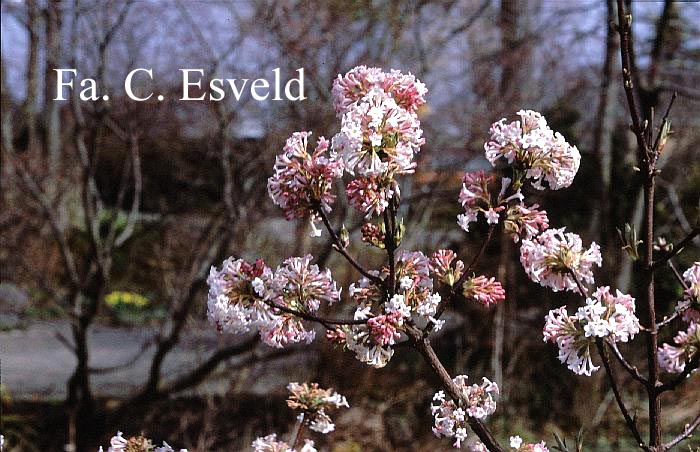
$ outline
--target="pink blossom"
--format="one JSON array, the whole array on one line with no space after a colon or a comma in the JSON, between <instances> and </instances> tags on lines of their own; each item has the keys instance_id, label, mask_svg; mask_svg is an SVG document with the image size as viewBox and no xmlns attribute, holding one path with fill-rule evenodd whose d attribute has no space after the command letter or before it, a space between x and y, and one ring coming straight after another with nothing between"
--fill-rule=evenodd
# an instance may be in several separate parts
<instances>
[{"instance_id":1,"label":"pink blossom","mask_svg":"<svg viewBox=\"0 0 700 452\"><path fill-rule=\"evenodd\" d=\"M333 153L328 154L328 142L324 137L320 137L313 153L307 151L308 139L312 132L295 132L286 142L283 153L276 157L275 171L268 181L268 192L274 203L282 208L287 220L298 218L310 218L312 223L319 221L316 208L320 207L329 212L336 198L331 192L333 179L342 177L343 171L343 162Z\"/></svg>"},{"instance_id":2,"label":"pink blossom","mask_svg":"<svg viewBox=\"0 0 700 452\"><path fill-rule=\"evenodd\" d=\"M341 131L333 137L332 143L333 149L342 155L346 172L363 176L374 176L413 173L415 169L414 154L418 152L424 141L419 121L416 116L396 104L395 100L379 89L374 87L358 102L352 105L342 116Z\"/></svg>"},{"instance_id":3,"label":"pink blossom","mask_svg":"<svg viewBox=\"0 0 700 452\"><path fill-rule=\"evenodd\" d=\"M549 450L546 446L546 443L543 441L539 443L531 443L523 444L523 439L519 436L511 436L510 439L510 447L517 452L549 452Z\"/></svg>"},{"instance_id":4,"label":"pink blossom","mask_svg":"<svg viewBox=\"0 0 700 452\"><path fill-rule=\"evenodd\" d=\"M531 239L538 234L546 230L549 226L549 222L546 211L540 210L537 204L527 207L524 203L520 203L508 208L504 225L506 233L510 233L516 243L522 239Z\"/></svg>"},{"instance_id":5,"label":"pink blossom","mask_svg":"<svg viewBox=\"0 0 700 452\"><path fill-rule=\"evenodd\" d=\"M456 259L456 253L451 250L443 250L445 249L434 252L430 260L430 270L433 276L442 283L451 286L460 278L464 269L464 263L460 260Z\"/></svg>"},{"instance_id":6,"label":"pink blossom","mask_svg":"<svg viewBox=\"0 0 700 452\"><path fill-rule=\"evenodd\" d=\"M336 112L341 115L349 110L352 106L363 98L372 88L378 88L393 98L398 105L410 112L414 112L425 103L425 97L428 88L411 74L404 74L396 70L392 70L388 73L384 72L379 68L369 68L365 66L357 66L343 76L339 75L334 82L332 91Z\"/></svg>"},{"instance_id":7,"label":"pink blossom","mask_svg":"<svg viewBox=\"0 0 700 452\"><path fill-rule=\"evenodd\" d=\"M262 341L269 346L277 348L282 348L290 344L304 342L308 344L312 342L315 338L315 331L306 329L301 319L291 314L285 313L281 313L273 317L270 321L260 325L260 336Z\"/></svg>"},{"instance_id":8,"label":"pink blossom","mask_svg":"<svg viewBox=\"0 0 700 452\"><path fill-rule=\"evenodd\" d=\"M550 342L556 343L559 349L558 359L567 366L570 370L579 375L585 375L589 376L600 368L592 363L590 348L593 342L585 336L583 330L579 324L577 316L569 316L564 306L549 312L545 319L546 321L543 332L544 340Z\"/></svg>"},{"instance_id":9,"label":"pink blossom","mask_svg":"<svg viewBox=\"0 0 700 452\"><path fill-rule=\"evenodd\" d=\"M366 243L382 249L385 247L384 240L385 242L385 233L383 223L378 226L371 223L365 223L361 229L361 240Z\"/></svg>"},{"instance_id":10,"label":"pink blossom","mask_svg":"<svg viewBox=\"0 0 700 452\"><path fill-rule=\"evenodd\" d=\"M566 290L578 292L578 287L570 272L574 272L582 283L593 283L594 279L592 271L593 265L601 266L602 259L599 247L594 241L587 250L583 249L581 238L573 233L565 233L565 228L559 229L549 229L534 238L522 240L520 251L520 260L526 272L531 280L545 287L550 287L553 291Z\"/></svg>"},{"instance_id":11,"label":"pink blossom","mask_svg":"<svg viewBox=\"0 0 700 452\"><path fill-rule=\"evenodd\" d=\"M465 213L458 215L458 223L461 228L468 232L470 223L477 220L480 212L489 224L499 224L501 213L505 211L511 201L521 202L523 196L518 188L515 193L509 194L507 189L512 188L511 178L497 179L494 174L480 171L465 173L459 197L459 201ZM490 185L494 184L500 179L500 191L491 190Z\"/></svg>"},{"instance_id":12,"label":"pink blossom","mask_svg":"<svg viewBox=\"0 0 700 452\"><path fill-rule=\"evenodd\" d=\"M486 306L493 305L501 301L505 300L505 292L500 283L493 278L488 278L485 276L481 275L479 276L471 277L466 279L462 287L464 296L468 299L473 299Z\"/></svg>"},{"instance_id":13,"label":"pink blossom","mask_svg":"<svg viewBox=\"0 0 700 452\"><path fill-rule=\"evenodd\" d=\"M272 282L272 272L261 259L253 263L231 257L224 261L220 271L212 266L207 282L209 286L207 309L207 315L210 322L215 325L218 331L236 334L245 333L268 321L273 315L269 308L263 301L267 291Z\"/></svg>"},{"instance_id":14,"label":"pink blossom","mask_svg":"<svg viewBox=\"0 0 700 452\"><path fill-rule=\"evenodd\" d=\"M294 257L286 259L276 270L268 298L274 305L312 314L318 310L322 302L331 304L339 300L340 293L328 269L321 271L317 265L311 264L312 256L308 255L302 257ZM302 319L288 312L273 308L274 317L259 326L262 340L268 345L279 348L291 343L302 342L310 343L315 337L315 331L307 330Z\"/></svg>"},{"instance_id":15,"label":"pink blossom","mask_svg":"<svg viewBox=\"0 0 700 452\"><path fill-rule=\"evenodd\" d=\"M469 231L469 223L477 220L477 216L479 212L486 212L491 210L491 195L489 191L489 184L495 179L492 174L487 174L483 171L477 171L475 172L467 172L463 177L462 186L459 197L459 202L465 210L465 213L458 216L458 223L464 231Z\"/></svg>"},{"instance_id":16,"label":"pink blossom","mask_svg":"<svg viewBox=\"0 0 700 452\"><path fill-rule=\"evenodd\" d=\"M382 347L395 344L400 337L400 334L397 328L403 325L403 318L399 312L395 311L390 314L378 316L369 319L367 323L369 327L372 340L374 343Z\"/></svg>"},{"instance_id":17,"label":"pink blossom","mask_svg":"<svg viewBox=\"0 0 700 452\"><path fill-rule=\"evenodd\" d=\"M346 190L349 203L356 209L365 215L365 218L369 218L375 215L381 215L388 206L389 201L395 194L398 195L398 186L395 181L373 177L357 177L349 182Z\"/></svg>"},{"instance_id":18,"label":"pink blossom","mask_svg":"<svg viewBox=\"0 0 700 452\"><path fill-rule=\"evenodd\" d=\"M460 448L467 437L468 417L482 420L493 413L496 408L495 397L500 393L497 385L484 377L481 385L477 384L467 385L467 375L459 375L453 379L461 394L460 400L448 399L444 391L439 391L434 395L431 409L434 419L433 433L438 437L454 438L453 447Z\"/></svg>"},{"instance_id":19,"label":"pink blossom","mask_svg":"<svg viewBox=\"0 0 700 452\"><path fill-rule=\"evenodd\" d=\"M700 262L696 262L682 274L687 288L684 292L683 300L678 301L676 311L680 313L683 321L689 323L696 322L700 322Z\"/></svg>"},{"instance_id":20,"label":"pink blossom","mask_svg":"<svg viewBox=\"0 0 700 452\"><path fill-rule=\"evenodd\" d=\"M314 442L308 439L304 440L304 444L300 450L293 449L285 442L277 439L277 434L271 434L264 437L259 437L253 442L251 446L254 452L316 452L317 450L314 446Z\"/></svg>"},{"instance_id":21,"label":"pink blossom","mask_svg":"<svg viewBox=\"0 0 700 452\"><path fill-rule=\"evenodd\" d=\"M516 163L526 169L525 176L532 180L533 186L538 189L543 189L542 182L546 181L549 187L554 190L568 187L572 183L580 165L581 155L577 148L568 144L561 134L553 132L542 115L530 110L522 110L517 113L520 117L519 121L507 123L505 118L493 124L490 130L490 137L485 146L486 158L495 166L498 159L504 159L510 164Z\"/></svg>"},{"instance_id":22,"label":"pink blossom","mask_svg":"<svg viewBox=\"0 0 700 452\"><path fill-rule=\"evenodd\" d=\"M329 269L322 270L315 264L311 264L313 256L309 254L303 257L292 257L287 259L276 269L272 289L273 293L272 298L276 303L295 309L313 313L319 309L321 302L332 304L338 301L341 296Z\"/></svg>"},{"instance_id":23,"label":"pink blossom","mask_svg":"<svg viewBox=\"0 0 700 452\"><path fill-rule=\"evenodd\" d=\"M605 338L612 342L627 342L640 332L640 325L635 313L635 301L633 297L622 293L618 290L615 295L611 294L608 286L598 288L586 302L584 306L579 307L575 315L569 315L565 306L550 311L546 319L543 335L545 341L556 343L559 348L559 358L561 362L566 364L569 369L578 374L590 375L599 368L593 365L591 358L591 347L595 345L596 338Z\"/></svg>"},{"instance_id":24,"label":"pink blossom","mask_svg":"<svg viewBox=\"0 0 700 452\"><path fill-rule=\"evenodd\" d=\"M377 328L381 322L387 329L381 333L391 332L385 323L396 321L391 328L398 328L399 322L403 322L403 317L399 314L392 314L381 321L376 322L374 329L369 323L356 325L352 325L346 335L346 342L348 349L354 352L358 360L371 366L377 368L382 368L387 364L393 355L394 351L386 334L377 335ZM357 320L370 319L372 316L370 312L371 306L361 306L356 309L354 317Z\"/></svg>"},{"instance_id":25,"label":"pink blossom","mask_svg":"<svg viewBox=\"0 0 700 452\"><path fill-rule=\"evenodd\" d=\"M688 326L687 330L678 332L674 339L675 346L667 344L663 344L658 350L658 357L659 365L665 370L670 373L679 373L684 371L686 362L694 358L700 348L700 324L693 322Z\"/></svg>"}]
</instances>

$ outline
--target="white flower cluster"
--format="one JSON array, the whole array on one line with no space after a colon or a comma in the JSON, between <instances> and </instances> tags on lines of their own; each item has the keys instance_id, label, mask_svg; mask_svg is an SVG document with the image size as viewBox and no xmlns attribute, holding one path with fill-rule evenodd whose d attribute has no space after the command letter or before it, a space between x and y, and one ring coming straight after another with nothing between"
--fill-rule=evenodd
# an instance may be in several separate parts
<instances>
[{"instance_id":1,"label":"white flower cluster","mask_svg":"<svg viewBox=\"0 0 700 452\"><path fill-rule=\"evenodd\" d=\"M586 302L585 306L579 307L575 315L568 314L565 306L550 311L546 318L543 333L544 340L556 344L559 349L559 360L576 374L589 376L600 367L593 364L591 357L591 348L595 343L595 338L605 338L613 342L629 342L640 330L639 321L635 314L635 302L634 298L619 291L612 295L609 287L599 287Z\"/></svg>"},{"instance_id":2,"label":"white flower cluster","mask_svg":"<svg viewBox=\"0 0 700 452\"><path fill-rule=\"evenodd\" d=\"M514 164L525 171L526 178L532 179L533 186L538 189L544 189L543 182L547 182L550 189L556 190L570 186L580 166L581 155L576 147L570 145L560 133L552 131L545 119L540 113L530 110L522 110L517 113L521 120L508 123L505 118L493 124L490 130L490 139L485 145L486 157L494 167L499 159L504 159L510 164Z\"/></svg>"},{"instance_id":3,"label":"white flower cluster","mask_svg":"<svg viewBox=\"0 0 700 452\"><path fill-rule=\"evenodd\" d=\"M420 125L416 115L398 106L394 98L378 88L372 88L363 98L342 115L341 131L333 137L332 143L333 149L341 155L348 173L363 176L379 176L388 172L399 174L413 173L415 167L414 156L424 142Z\"/></svg>"},{"instance_id":4,"label":"white flower cluster","mask_svg":"<svg viewBox=\"0 0 700 452\"><path fill-rule=\"evenodd\" d=\"M301 421L309 425L310 429L323 434L327 434L335 430L335 425L330 417L328 413L332 410L343 407L350 407L346 398L333 390L320 388L317 383L306 383L300 384L292 381L287 388L291 394L287 401L287 405L292 409L302 411Z\"/></svg>"},{"instance_id":5,"label":"white flower cluster","mask_svg":"<svg viewBox=\"0 0 700 452\"><path fill-rule=\"evenodd\" d=\"M495 411L496 407L495 397L499 394L499 389L496 383L492 382L484 377L481 385L477 384L467 385L467 375L459 375L452 380L460 390L460 401L448 400L444 391L439 391L434 395L431 409L434 419L433 433L438 437L454 438L453 448L461 448L467 437L468 418L484 419Z\"/></svg>"},{"instance_id":6,"label":"white flower cluster","mask_svg":"<svg viewBox=\"0 0 700 452\"><path fill-rule=\"evenodd\" d=\"M122 432L118 431L116 435L111 438L110 445L106 452L125 452L129 451L152 452L176 452L167 442L163 441L163 445L159 447L153 447L151 440L142 436L128 438L124 438ZM100 446L97 452L103 452L102 446ZM187 452L187 449L180 449L180 452Z\"/></svg>"},{"instance_id":7,"label":"white flower cluster","mask_svg":"<svg viewBox=\"0 0 700 452\"><path fill-rule=\"evenodd\" d=\"M352 325L345 334L345 343L350 350L355 352L357 359L376 368L384 367L392 357L394 352L392 347L401 336L401 332L405 322L410 321L420 328L426 327L430 321L434 324L434 329L439 330L445 322L434 317L441 299L439 293L433 293L433 282L430 276L430 261L423 253L404 251L397 256L396 265L397 291L389 300L383 303L383 312L374 314L372 310L373 306L382 305L384 291L366 278L364 278L349 287L349 294L358 306L354 316L355 320L368 320L366 324ZM389 269L385 269L376 275L386 279Z\"/></svg>"},{"instance_id":8,"label":"white flower cluster","mask_svg":"<svg viewBox=\"0 0 700 452\"><path fill-rule=\"evenodd\" d=\"M317 452L314 442L312 440L306 439L303 446L298 450L291 447L285 442L277 439L276 434L271 434L264 437L259 437L253 442L251 446L254 452Z\"/></svg>"},{"instance_id":9,"label":"white flower cluster","mask_svg":"<svg viewBox=\"0 0 700 452\"><path fill-rule=\"evenodd\" d=\"M546 443L543 441L539 443L533 444L534 443L523 444L523 440L519 435L509 437L509 446L517 452L549 452L549 450L546 446Z\"/></svg>"},{"instance_id":10,"label":"white flower cluster","mask_svg":"<svg viewBox=\"0 0 700 452\"><path fill-rule=\"evenodd\" d=\"M267 345L280 348L288 344L303 341L310 343L315 337L315 331L307 329L300 318L275 306L305 313L314 313L319 309L322 302L333 303L339 300L340 293L328 269L321 271L317 265L311 263L312 256L287 258L274 272L260 260L250 263L241 259L228 258L223 264L221 270L212 267L207 281L209 286L208 303L208 320L215 325L219 331L239 334L254 330L259 330L261 338Z\"/></svg>"},{"instance_id":11,"label":"white flower cluster","mask_svg":"<svg viewBox=\"0 0 700 452\"><path fill-rule=\"evenodd\" d=\"M565 228L549 229L534 238L522 240L520 251L520 261L531 280L545 287L549 287L554 291L569 290L579 292L575 279L570 272L574 272L582 283L594 284L593 265L601 266L602 258L599 246L594 241L588 249L584 249L581 238L576 234L565 232Z\"/></svg>"}]
</instances>

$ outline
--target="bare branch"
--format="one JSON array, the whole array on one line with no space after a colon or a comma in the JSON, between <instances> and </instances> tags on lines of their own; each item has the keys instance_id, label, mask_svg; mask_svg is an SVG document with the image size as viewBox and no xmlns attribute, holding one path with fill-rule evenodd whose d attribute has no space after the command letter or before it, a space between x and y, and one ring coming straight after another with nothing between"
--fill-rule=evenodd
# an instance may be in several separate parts
<instances>
[{"instance_id":1,"label":"bare branch","mask_svg":"<svg viewBox=\"0 0 700 452\"><path fill-rule=\"evenodd\" d=\"M647 446L645 446L636 424L635 419L632 418L627 409L622 398L612 369L610 363L608 355L602 339L597 338L596 345L604 366L608 380L619 408L626 422L628 428L633 435L639 447L644 450L648 450Z\"/></svg>"},{"instance_id":2,"label":"bare branch","mask_svg":"<svg viewBox=\"0 0 700 452\"><path fill-rule=\"evenodd\" d=\"M633 378L644 385L645 387L648 386L648 380L640 374L637 368L629 363L624 357L615 343L611 341L607 342L609 347L613 350L614 354L618 361Z\"/></svg>"},{"instance_id":3,"label":"bare branch","mask_svg":"<svg viewBox=\"0 0 700 452\"><path fill-rule=\"evenodd\" d=\"M346 248L338 236L330 222L329 218L321 206L317 206L316 211L320 216L326 228L330 233L334 243L335 244L334 249L340 253L359 273L379 286L384 286L383 280L377 276L370 273L363 267L347 252Z\"/></svg>"},{"instance_id":4,"label":"bare branch","mask_svg":"<svg viewBox=\"0 0 700 452\"><path fill-rule=\"evenodd\" d=\"M699 367L700 363L700 352L696 352L692 359L686 361L683 371L677 375L676 375L674 379L660 386L657 386L655 390L656 394L660 394L664 392L673 390L685 381L690 375L693 371Z\"/></svg>"},{"instance_id":5,"label":"bare branch","mask_svg":"<svg viewBox=\"0 0 700 452\"><path fill-rule=\"evenodd\" d=\"M686 425L683 431L671 441L663 445L664 451L672 448L684 440L691 437L695 429L697 429L700 424L700 413L698 413L694 419L690 423Z\"/></svg>"},{"instance_id":6,"label":"bare branch","mask_svg":"<svg viewBox=\"0 0 700 452\"><path fill-rule=\"evenodd\" d=\"M694 238L700 235L700 224L696 224L692 231L685 236L678 244L673 246L672 250L666 253L652 262L651 265L652 268L657 268L666 263L670 259L682 252L684 248L692 242Z\"/></svg>"}]
</instances>

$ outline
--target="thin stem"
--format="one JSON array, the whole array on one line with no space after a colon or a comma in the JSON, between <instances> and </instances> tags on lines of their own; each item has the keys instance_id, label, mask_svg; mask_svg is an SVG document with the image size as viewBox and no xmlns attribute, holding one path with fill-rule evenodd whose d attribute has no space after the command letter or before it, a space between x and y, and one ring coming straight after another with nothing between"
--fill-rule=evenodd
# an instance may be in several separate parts
<instances>
[{"instance_id":1,"label":"thin stem","mask_svg":"<svg viewBox=\"0 0 700 452\"><path fill-rule=\"evenodd\" d=\"M680 273L671 259L668 259L668 264L674 274L674 275L679 282L683 288L684 290L688 290L689 288L684 279Z\"/></svg>"},{"instance_id":2,"label":"thin stem","mask_svg":"<svg viewBox=\"0 0 700 452\"><path fill-rule=\"evenodd\" d=\"M303 434L305 425L305 413L301 413L297 427L296 432L293 436L293 442L292 449L297 450L298 446L300 446L303 438Z\"/></svg>"},{"instance_id":3,"label":"thin stem","mask_svg":"<svg viewBox=\"0 0 700 452\"><path fill-rule=\"evenodd\" d=\"M395 239L396 235L395 225L396 223L396 211L394 208L394 201L393 197L384 213L385 237L384 242L388 257L389 276L387 281L388 285L388 290L389 296L393 296L396 289L396 278L395 257L395 253L397 246Z\"/></svg>"},{"instance_id":4,"label":"thin stem","mask_svg":"<svg viewBox=\"0 0 700 452\"><path fill-rule=\"evenodd\" d=\"M488 245L491 240L496 227L496 225L490 225L486 237L482 243L479 249L472 259L469 264L465 269L463 273L453 287L458 288L463 284L467 277L469 273L471 273L476 266L483 255Z\"/></svg>"},{"instance_id":5,"label":"thin stem","mask_svg":"<svg viewBox=\"0 0 700 452\"><path fill-rule=\"evenodd\" d=\"M326 228L329 232L335 245L334 248L360 273L365 277L380 286L384 284L382 279L377 276L372 274L358 263L346 250L345 246L341 241L330 222L329 218L323 208L317 205L316 211L320 216Z\"/></svg>"},{"instance_id":6,"label":"thin stem","mask_svg":"<svg viewBox=\"0 0 700 452\"><path fill-rule=\"evenodd\" d=\"M683 239L676 245L673 246L672 250L666 253L652 262L651 265L652 268L657 268L659 267L677 255L682 252L684 248L692 242L696 237L700 235L700 225L696 225L687 236Z\"/></svg>"},{"instance_id":7,"label":"thin stem","mask_svg":"<svg viewBox=\"0 0 700 452\"><path fill-rule=\"evenodd\" d=\"M686 361L683 371L679 374L672 380L655 388L655 393L660 394L667 391L673 390L685 381L690 374L700 365L700 352L696 352L695 356L691 359Z\"/></svg>"},{"instance_id":8,"label":"thin stem","mask_svg":"<svg viewBox=\"0 0 700 452\"><path fill-rule=\"evenodd\" d=\"M609 356L601 338L596 338L596 346L600 355L612 390L619 408L626 422L628 428L633 435L639 447L645 450L649 450L644 444L643 440L636 425L635 419L631 417L626 407L622 398L610 364Z\"/></svg>"},{"instance_id":9,"label":"thin stem","mask_svg":"<svg viewBox=\"0 0 700 452\"><path fill-rule=\"evenodd\" d=\"M649 413L649 446L654 449L661 446L661 406L658 392L654 389L660 384L660 370L657 357L658 351L658 330L656 318L655 293L655 278L653 262L655 177L657 173L656 163L658 156L658 149L650 149L650 144L645 135L645 129L650 126L646 120L642 126L642 120L635 100L633 80L634 76L633 45L631 37L632 16L626 9L624 0L617 0L618 16L618 29L621 41L621 56L623 72L623 82L632 121L632 129L635 135L637 143L644 189L644 228L643 283L646 306L647 340L647 356L649 372L648 379L650 385L647 389Z\"/></svg>"},{"instance_id":10,"label":"thin stem","mask_svg":"<svg viewBox=\"0 0 700 452\"><path fill-rule=\"evenodd\" d=\"M634 379L641 383L646 387L648 386L648 380L640 374L636 366L632 366L624 357L615 343L611 341L612 342L607 342L608 346L613 350L615 356L618 361L627 371Z\"/></svg>"},{"instance_id":11,"label":"thin stem","mask_svg":"<svg viewBox=\"0 0 700 452\"><path fill-rule=\"evenodd\" d=\"M465 402L464 395L453 381L451 377L437 356L428 339L424 337L421 331L414 327L410 327L405 330L415 347L424 358L440 381L441 385L453 400ZM503 448L499 444L493 435L483 422L478 419L469 416L465 419L471 428L490 452L503 452Z\"/></svg>"},{"instance_id":12,"label":"thin stem","mask_svg":"<svg viewBox=\"0 0 700 452\"><path fill-rule=\"evenodd\" d=\"M693 431L700 426L700 413L698 413L692 422L686 425L683 431L671 441L663 445L664 450L670 449L678 444L684 440L692 436Z\"/></svg>"},{"instance_id":13,"label":"thin stem","mask_svg":"<svg viewBox=\"0 0 700 452\"><path fill-rule=\"evenodd\" d=\"M476 266L483 255L492 238L496 225L490 225L486 236L477 252L456 283L452 287L449 293L439 305L434 316L435 320L439 320L449 306L459 294L461 285L463 284L468 274L471 273ZM431 322L424 328L424 335L429 335L432 331L436 323Z\"/></svg>"},{"instance_id":14,"label":"thin stem","mask_svg":"<svg viewBox=\"0 0 700 452\"><path fill-rule=\"evenodd\" d=\"M270 300L263 300L264 303L273 308L281 311L301 318L306 320L320 323L329 328L334 329L329 325L355 325L367 323L367 319L339 319L327 318L307 313L280 305Z\"/></svg>"},{"instance_id":15,"label":"thin stem","mask_svg":"<svg viewBox=\"0 0 700 452\"><path fill-rule=\"evenodd\" d=\"M582 283L580 279L576 273L573 269L569 269L569 273L572 277L574 280L576 284L580 294L585 298L587 295L588 291L584 284Z\"/></svg>"}]
</instances>

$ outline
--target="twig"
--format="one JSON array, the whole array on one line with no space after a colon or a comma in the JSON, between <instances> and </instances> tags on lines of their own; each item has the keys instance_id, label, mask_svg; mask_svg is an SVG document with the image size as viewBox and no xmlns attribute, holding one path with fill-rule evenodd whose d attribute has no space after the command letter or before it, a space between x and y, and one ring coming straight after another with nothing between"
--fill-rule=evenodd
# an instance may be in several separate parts
<instances>
[{"instance_id":1,"label":"twig","mask_svg":"<svg viewBox=\"0 0 700 452\"><path fill-rule=\"evenodd\" d=\"M614 354L618 361L627 371L634 379L641 383L646 387L649 384L647 379L641 375L636 367L631 365L624 357L620 351L615 343L611 341L612 342L607 342L608 346L613 350Z\"/></svg>"},{"instance_id":2,"label":"twig","mask_svg":"<svg viewBox=\"0 0 700 452\"><path fill-rule=\"evenodd\" d=\"M684 279L679 272L675 266L675 265L671 259L668 259L668 264L677 279L685 291L689 288Z\"/></svg>"},{"instance_id":3,"label":"twig","mask_svg":"<svg viewBox=\"0 0 700 452\"><path fill-rule=\"evenodd\" d=\"M415 347L424 358L440 381L441 385L453 400L466 402L463 394L453 381L451 377L435 353L427 337L424 337L422 331L414 327L410 326L405 330ZM469 425L490 452L503 452L503 449L493 435L482 421L470 416L465 419Z\"/></svg>"},{"instance_id":4,"label":"twig","mask_svg":"<svg viewBox=\"0 0 700 452\"><path fill-rule=\"evenodd\" d=\"M305 414L301 412L298 422L295 434L293 436L293 441L292 450L296 450L301 443L303 435L305 424Z\"/></svg>"},{"instance_id":5,"label":"twig","mask_svg":"<svg viewBox=\"0 0 700 452\"><path fill-rule=\"evenodd\" d=\"M395 216L396 212L392 207L394 204L393 199L390 200L388 208L384 212L385 237L384 238L385 249L387 253L388 259L389 275L387 280L388 296L393 296L396 290L396 271L395 252L396 248L395 237Z\"/></svg>"},{"instance_id":6,"label":"twig","mask_svg":"<svg viewBox=\"0 0 700 452\"><path fill-rule=\"evenodd\" d=\"M576 284L580 294L585 298L587 295L588 291L584 284L581 281L576 273L573 269L569 269L569 273L573 278Z\"/></svg>"},{"instance_id":7,"label":"twig","mask_svg":"<svg viewBox=\"0 0 700 452\"><path fill-rule=\"evenodd\" d=\"M322 207L317 206L315 210L320 216L326 228L329 232L336 246L334 248L359 272L368 279L381 286L384 284L383 280L379 277L370 273L355 260L346 250L346 248L340 239L332 226L328 217Z\"/></svg>"},{"instance_id":8,"label":"twig","mask_svg":"<svg viewBox=\"0 0 700 452\"><path fill-rule=\"evenodd\" d=\"M664 450L670 449L691 436L694 430L700 426L700 413L698 413L692 422L686 425L683 431L671 441L663 445Z\"/></svg>"},{"instance_id":9,"label":"twig","mask_svg":"<svg viewBox=\"0 0 700 452\"><path fill-rule=\"evenodd\" d=\"M696 352L692 359L686 361L683 371L679 374L672 380L666 383L656 387L655 394L660 394L667 391L673 390L686 380L686 379L700 364L700 352Z\"/></svg>"},{"instance_id":10,"label":"twig","mask_svg":"<svg viewBox=\"0 0 700 452\"><path fill-rule=\"evenodd\" d=\"M695 226L690 233L676 245L673 246L672 250L666 253L662 256L651 262L651 268L658 268L669 260L677 255L689 244L693 241L695 237L700 235L700 224Z\"/></svg>"},{"instance_id":11,"label":"twig","mask_svg":"<svg viewBox=\"0 0 700 452\"><path fill-rule=\"evenodd\" d=\"M630 415L626 407L622 398L610 364L606 349L601 338L596 338L596 346L600 355L612 390L619 408L627 424L628 428L633 435L639 447L645 450L649 450L645 445L634 420Z\"/></svg>"},{"instance_id":12,"label":"twig","mask_svg":"<svg viewBox=\"0 0 700 452\"><path fill-rule=\"evenodd\" d=\"M485 251L492 238L496 225L490 225L486 236L477 252L456 283L452 287L449 293L441 302L436 310L436 314L434 315L434 319L439 320L449 306L456 298L460 293L460 288L469 273L471 273L478 263ZM423 332L425 336L429 335L434 328L435 322L431 322L424 328Z\"/></svg>"},{"instance_id":13,"label":"twig","mask_svg":"<svg viewBox=\"0 0 700 452\"><path fill-rule=\"evenodd\" d=\"M332 325L355 325L367 323L367 319L339 319L327 318L318 316L300 311L280 305L270 300L263 300L264 303L273 308L301 318L305 320L321 323L325 326Z\"/></svg>"},{"instance_id":14,"label":"twig","mask_svg":"<svg viewBox=\"0 0 700 452\"><path fill-rule=\"evenodd\" d=\"M471 273L476 266L483 255L486 249L492 238L494 230L495 232L496 225L490 225L486 237L482 243L476 255L472 259L469 264L465 269L463 273L453 287L458 288L466 279L468 274Z\"/></svg>"}]
</instances>

